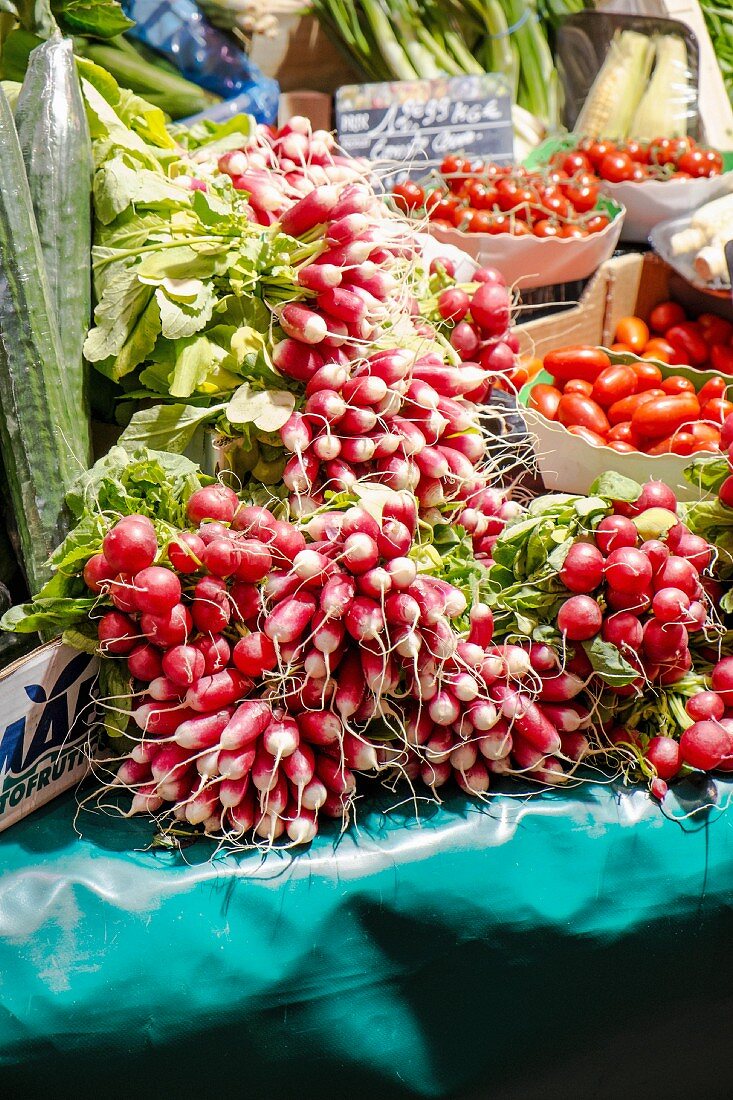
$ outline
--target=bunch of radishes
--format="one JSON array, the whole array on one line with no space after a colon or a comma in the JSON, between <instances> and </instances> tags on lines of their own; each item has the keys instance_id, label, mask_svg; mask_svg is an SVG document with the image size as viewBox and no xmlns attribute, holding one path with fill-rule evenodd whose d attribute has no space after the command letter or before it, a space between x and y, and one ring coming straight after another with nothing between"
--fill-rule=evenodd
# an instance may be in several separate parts
<instances>
[{"instance_id":1,"label":"bunch of radishes","mask_svg":"<svg viewBox=\"0 0 733 1100\"><path fill-rule=\"evenodd\" d=\"M318 186L331 185L341 188L366 177L371 172L367 161L339 154L333 134L322 130L313 130L309 120L301 116L294 116L277 131L259 125L244 148L226 153L219 158L218 169L231 177L234 187L247 193L253 219L266 226L276 223L292 204Z\"/></svg>"},{"instance_id":2,"label":"bunch of radishes","mask_svg":"<svg viewBox=\"0 0 733 1100\"><path fill-rule=\"evenodd\" d=\"M712 561L712 550L705 540L691 533L676 517L677 501L673 491L661 482L649 481L635 504L617 502L614 513L602 519L592 533L592 541L577 541L568 552L560 572L561 581L572 594L564 601L557 615L557 628L569 643L588 641L598 636L617 647L626 661L640 673L634 683L613 689L620 695L633 695L655 682L668 686L683 678L693 665L689 649L690 635L704 631L711 623L702 573ZM644 538L650 527L665 537Z\"/></svg>"},{"instance_id":3,"label":"bunch of radishes","mask_svg":"<svg viewBox=\"0 0 733 1100\"><path fill-rule=\"evenodd\" d=\"M135 685L132 716L138 742L119 770L117 782L133 790L132 812L162 813L241 843L252 834L271 842L285 833L292 843L308 843L318 830L318 814L347 820L356 790L356 773L398 768L413 775L415 758L432 787L449 779L436 746L451 743L449 770L465 788L479 794L487 790L489 771L509 770L513 740L499 713L507 715L515 684L531 673L530 661L519 647L491 647L492 614L482 603L474 604L465 632L457 629L468 608L464 593L440 577L419 573L411 553L417 528L418 504L409 492L385 493L379 520L361 505L312 516L303 531L261 507L241 505L234 491L218 484L195 491L186 510L195 529L178 532L162 547L152 522L141 515L124 516L106 533L101 552L88 559L83 574L88 587L99 596L97 633L103 656L124 658ZM549 761L530 769L536 778L547 779L561 767ZM543 760L561 747L558 734L544 742ZM510 718L529 723L521 695ZM479 750L490 766L475 758Z\"/></svg>"},{"instance_id":4,"label":"bunch of radishes","mask_svg":"<svg viewBox=\"0 0 733 1100\"><path fill-rule=\"evenodd\" d=\"M450 344L464 363L477 366L495 378L507 377L514 371L519 344L517 337L510 331L510 298L502 274L495 268L479 267L471 273L471 283L461 284L456 283L456 263L448 258L439 258L432 261L430 268L435 297L428 310L428 318L446 330ZM473 399L482 400L485 393Z\"/></svg>"}]
</instances>

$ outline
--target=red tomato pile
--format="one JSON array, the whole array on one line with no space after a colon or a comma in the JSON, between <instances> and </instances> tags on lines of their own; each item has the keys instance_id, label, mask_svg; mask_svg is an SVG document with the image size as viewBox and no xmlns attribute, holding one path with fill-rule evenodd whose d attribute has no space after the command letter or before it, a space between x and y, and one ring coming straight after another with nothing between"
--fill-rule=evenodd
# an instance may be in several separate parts
<instances>
[{"instance_id":1,"label":"red tomato pile","mask_svg":"<svg viewBox=\"0 0 733 1100\"><path fill-rule=\"evenodd\" d=\"M651 312L648 325L639 317L625 317L619 321L612 350L633 352L638 355L673 365L689 365L698 368L711 368L725 375L733 375L733 323L710 312L699 315L696 321L689 320L682 306L675 302L666 301L657 305Z\"/></svg>"},{"instance_id":2,"label":"red tomato pile","mask_svg":"<svg viewBox=\"0 0 733 1100\"><path fill-rule=\"evenodd\" d=\"M553 385L541 383L533 386L528 405L551 420L561 423L572 433L597 446L605 446L622 453L641 451L654 456L670 453L681 455L720 450L720 427L733 408L725 398L727 383L721 376L711 378L697 392L693 383L680 375L663 376L659 367L652 362L614 363L603 350L585 344L556 350L545 355L544 369L553 376Z\"/></svg>"},{"instance_id":3,"label":"red tomato pile","mask_svg":"<svg viewBox=\"0 0 733 1100\"><path fill-rule=\"evenodd\" d=\"M650 179L665 180L673 178L708 178L723 173L722 155L716 150L698 145L691 137L675 138L658 138L650 142L631 141L626 143L614 143L610 141L582 141L574 150L559 152L551 158L551 165L571 178L577 178L579 174L593 173L599 179L609 182L642 182Z\"/></svg>"},{"instance_id":4,"label":"red tomato pile","mask_svg":"<svg viewBox=\"0 0 733 1100\"><path fill-rule=\"evenodd\" d=\"M469 161L456 156L447 156L440 165L445 185L427 189L410 180L395 185L392 193L396 206L406 214L428 217L432 223L473 233L510 234L517 236L580 238L603 231L610 223L603 209L596 211L599 195L598 181L590 173L572 175L551 169L540 172L519 167Z\"/></svg>"}]
</instances>

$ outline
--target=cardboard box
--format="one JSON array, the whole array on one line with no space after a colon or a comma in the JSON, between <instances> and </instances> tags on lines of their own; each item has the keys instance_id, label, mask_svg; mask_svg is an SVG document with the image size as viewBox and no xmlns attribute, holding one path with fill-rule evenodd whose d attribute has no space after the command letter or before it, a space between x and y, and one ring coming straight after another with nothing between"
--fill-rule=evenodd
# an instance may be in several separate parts
<instances>
[{"instance_id":1,"label":"cardboard box","mask_svg":"<svg viewBox=\"0 0 733 1100\"><path fill-rule=\"evenodd\" d=\"M79 652L57 640L41 647L7 667L0 676L0 832L79 782L89 769L90 737L94 740L94 688L97 678L98 658Z\"/></svg>"},{"instance_id":2,"label":"cardboard box","mask_svg":"<svg viewBox=\"0 0 733 1100\"><path fill-rule=\"evenodd\" d=\"M733 303L709 296L693 288L662 260L651 253L634 253L607 260L590 281L577 304L553 315L519 325L516 329L522 354L541 357L554 348L574 344L610 345L618 322L623 316L636 315L646 319L656 304L669 299L677 301L694 316L709 310L733 320Z\"/></svg>"}]
</instances>

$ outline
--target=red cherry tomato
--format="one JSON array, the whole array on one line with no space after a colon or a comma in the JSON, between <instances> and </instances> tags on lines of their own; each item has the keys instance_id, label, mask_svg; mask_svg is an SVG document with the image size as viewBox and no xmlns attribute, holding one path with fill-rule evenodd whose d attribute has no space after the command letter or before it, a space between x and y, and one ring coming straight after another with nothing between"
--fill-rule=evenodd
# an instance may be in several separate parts
<instances>
[{"instance_id":1,"label":"red cherry tomato","mask_svg":"<svg viewBox=\"0 0 733 1100\"><path fill-rule=\"evenodd\" d=\"M489 233L492 221L492 216L487 210L469 210L466 222L466 228L469 232L476 233Z\"/></svg>"},{"instance_id":2,"label":"red cherry tomato","mask_svg":"<svg viewBox=\"0 0 733 1100\"><path fill-rule=\"evenodd\" d=\"M670 301L666 301L658 304L651 312L649 318L649 324L651 329L658 333L666 334L666 331L673 326L681 324L686 321L686 315L684 309L677 303Z\"/></svg>"},{"instance_id":3,"label":"red cherry tomato","mask_svg":"<svg viewBox=\"0 0 733 1100\"><path fill-rule=\"evenodd\" d=\"M593 167L597 169L603 159L607 154L615 152L615 145L607 141L597 141L591 143L586 152L588 159Z\"/></svg>"},{"instance_id":4,"label":"red cherry tomato","mask_svg":"<svg viewBox=\"0 0 733 1100\"><path fill-rule=\"evenodd\" d=\"M715 445L715 449L719 448L720 440L720 432L719 428L702 420L700 420L691 425L690 429L691 433L698 442L707 442ZM705 415L704 410L701 415Z\"/></svg>"},{"instance_id":5,"label":"red cherry tomato","mask_svg":"<svg viewBox=\"0 0 733 1100\"><path fill-rule=\"evenodd\" d=\"M425 200L425 194L422 187L410 180L406 180L395 185L393 189L393 196L396 206L402 211L407 213L423 205Z\"/></svg>"},{"instance_id":6,"label":"red cherry tomato","mask_svg":"<svg viewBox=\"0 0 733 1100\"><path fill-rule=\"evenodd\" d=\"M597 204L599 191L597 185L593 184L581 184L572 182L567 184L563 187L564 194L568 201L578 213L586 213L593 209Z\"/></svg>"},{"instance_id":7,"label":"red cherry tomato","mask_svg":"<svg viewBox=\"0 0 733 1100\"><path fill-rule=\"evenodd\" d=\"M599 373L605 368L611 365L610 359L603 351L590 345L574 345L548 352L544 358L544 367L554 378L559 385L563 385L572 379L580 378L586 381L594 382Z\"/></svg>"},{"instance_id":8,"label":"red cherry tomato","mask_svg":"<svg viewBox=\"0 0 733 1100\"><path fill-rule=\"evenodd\" d=\"M579 394L563 394L557 410L557 420L567 427L576 426L582 426L604 438L610 426L605 413L599 404L590 398Z\"/></svg>"},{"instance_id":9,"label":"red cherry tomato","mask_svg":"<svg viewBox=\"0 0 733 1100\"><path fill-rule=\"evenodd\" d=\"M569 176L573 176L578 172L591 170L591 165L589 160L583 153L576 151L571 151L564 156L560 162L560 166Z\"/></svg>"},{"instance_id":10,"label":"red cherry tomato","mask_svg":"<svg viewBox=\"0 0 733 1100\"><path fill-rule=\"evenodd\" d=\"M580 239L588 236L588 232L586 228L582 226L573 224L567 224L561 228L558 235L565 239Z\"/></svg>"},{"instance_id":11,"label":"red cherry tomato","mask_svg":"<svg viewBox=\"0 0 733 1100\"><path fill-rule=\"evenodd\" d=\"M713 369L729 376L733 375L733 347L720 345L716 345L711 348L710 355L710 359Z\"/></svg>"},{"instance_id":12,"label":"red cherry tomato","mask_svg":"<svg viewBox=\"0 0 733 1100\"><path fill-rule=\"evenodd\" d=\"M621 440L613 440L608 443L608 446L615 451L622 453L632 453L636 451L636 448L631 444Z\"/></svg>"},{"instance_id":13,"label":"red cherry tomato","mask_svg":"<svg viewBox=\"0 0 733 1100\"><path fill-rule=\"evenodd\" d=\"M559 390L549 384L539 383L532 387L529 398L529 407L539 412L551 421L556 419L557 411L562 395Z\"/></svg>"},{"instance_id":14,"label":"red cherry tomato","mask_svg":"<svg viewBox=\"0 0 733 1100\"><path fill-rule=\"evenodd\" d=\"M677 162L678 169L693 178L700 178L708 176L708 167L704 151L698 148L688 150L684 152Z\"/></svg>"},{"instance_id":15,"label":"red cherry tomato","mask_svg":"<svg viewBox=\"0 0 733 1100\"><path fill-rule=\"evenodd\" d=\"M593 392L593 384L583 379L572 379L563 386L563 393L578 393L587 396L591 396Z\"/></svg>"},{"instance_id":16,"label":"red cherry tomato","mask_svg":"<svg viewBox=\"0 0 733 1100\"><path fill-rule=\"evenodd\" d=\"M697 323L703 328L703 337L709 345L728 344L733 336L733 324L724 318L714 314L706 313L698 316Z\"/></svg>"},{"instance_id":17,"label":"red cherry tomato","mask_svg":"<svg viewBox=\"0 0 733 1100\"><path fill-rule=\"evenodd\" d=\"M708 400L703 409L704 419L721 425L725 420L733 411L733 403L722 398L713 398Z\"/></svg>"},{"instance_id":18,"label":"red cherry tomato","mask_svg":"<svg viewBox=\"0 0 733 1100\"><path fill-rule=\"evenodd\" d=\"M633 162L628 154L620 152L609 153L601 160L598 170L600 177L610 182L622 182L630 179L633 173Z\"/></svg>"},{"instance_id":19,"label":"red cherry tomato","mask_svg":"<svg viewBox=\"0 0 733 1100\"><path fill-rule=\"evenodd\" d=\"M559 234L559 227L554 223L546 218L542 218L534 223L533 232L536 237L541 238L557 237Z\"/></svg>"},{"instance_id":20,"label":"red cherry tomato","mask_svg":"<svg viewBox=\"0 0 733 1100\"><path fill-rule=\"evenodd\" d=\"M722 377L717 376L710 379L704 384L698 393L698 400L703 408L708 401L714 398L720 398L724 397L727 389L727 384Z\"/></svg>"},{"instance_id":21,"label":"red cherry tomato","mask_svg":"<svg viewBox=\"0 0 733 1100\"><path fill-rule=\"evenodd\" d=\"M676 350L671 362L676 365L684 365L701 366L708 360L708 347L703 337L701 327L692 322L684 322L673 326L665 332L665 338Z\"/></svg>"},{"instance_id":22,"label":"red cherry tomato","mask_svg":"<svg viewBox=\"0 0 733 1100\"><path fill-rule=\"evenodd\" d=\"M629 365L615 364L601 371L594 384L592 395L593 399L605 409L617 402L636 393L637 381L636 375Z\"/></svg>"},{"instance_id":23,"label":"red cherry tomato","mask_svg":"<svg viewBox=\"0 0 733 1100\"><path fill-rule=\"evenodd\" d=\"M661 388L662 377L662 373L659 368L651 362L635 362L629 364L636 375L637 381L637 394L647 390Z\"/></svg>"},{"instance_id":24,"label":"red cherry tomato","mask_svg":"<svg viewBox=\"0 0 733 1100\"><path fill-rule=\"evenodd\" d=\"M695 393L695 386L690 380L680 376L671 375L664 379L660 386L667 395L674 395L684 393Z\"/></svg>"},{"instance_id":25,"label":"red cherry tomato","mask_svg":"<svg viewBox=\"0 0 733 1100\"><path fill-rule=\"evenodd\" d=\"M609 218L604 214L594 214L584 224L589 234L599 233L606 229L609 226L610 222Z\"/></svg>"},{"instance_id":26,"label":"red cherry tomato","mask_svg":"<svg viewBox=\"0 0 733 1100\"><path fill-rule=\"evenodd\" d=\"M629 420L615 424L610 430L607 435L608 440L632 444L631 424Z\"/></svg>"},{"instance_id":27,"label":"red cherry tomato","mask_svg":"<svg viewBox=\"0 0 733 1100\"><path fill-rule=\"evenodd\" d=\"M697 445L694 437L690 432L678 431L676 433L662 440L647 448L647 453L653 456L672 453L680 455L690 455Z\"/></svg>"},{"instance_id":28,"label":"red cherry tomato","mask_svg":"<svg viewBox=\"0 0 733 1100\"><path fill-rule=\"evenodd\" d=\"M603 436L584 426L575 424L568 427L568 431L572 434L581 437L587 442L595 446L605 446L606 442Z\"/></svg>"}]
</instances>

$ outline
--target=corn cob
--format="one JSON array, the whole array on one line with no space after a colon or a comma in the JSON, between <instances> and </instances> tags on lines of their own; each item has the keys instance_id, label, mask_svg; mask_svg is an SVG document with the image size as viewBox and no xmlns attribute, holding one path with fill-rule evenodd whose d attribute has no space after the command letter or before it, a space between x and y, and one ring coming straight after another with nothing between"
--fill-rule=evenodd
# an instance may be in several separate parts
<instances>
[{"instance_id":1,"label":"corn cob","mask_svg":"<svg viewBox=\"0 0 733 1100\"><path fill-rule=\"evenodd\" d=\"M592 139L602 137L619 140L626 138L637 108L646 88L654 56L654 48L648 36L634 31L622 31L614 36L603 64L597 75L574 127L576 132Z\"/></svg>"},{"instance_id":2,"label":"corn cob","mask_svg":"<svg viewBox=\"0 0 733 1100\"><path fill-rule=\"evenodd\" d=\"M652 140L660 134L670 137L681 137L686 135L691 93L686 46L681 37L675 34L658 35L655 44L655 62L653 74L634 116L630 136L638 140Z\"/></svg>"}]
</instances>

